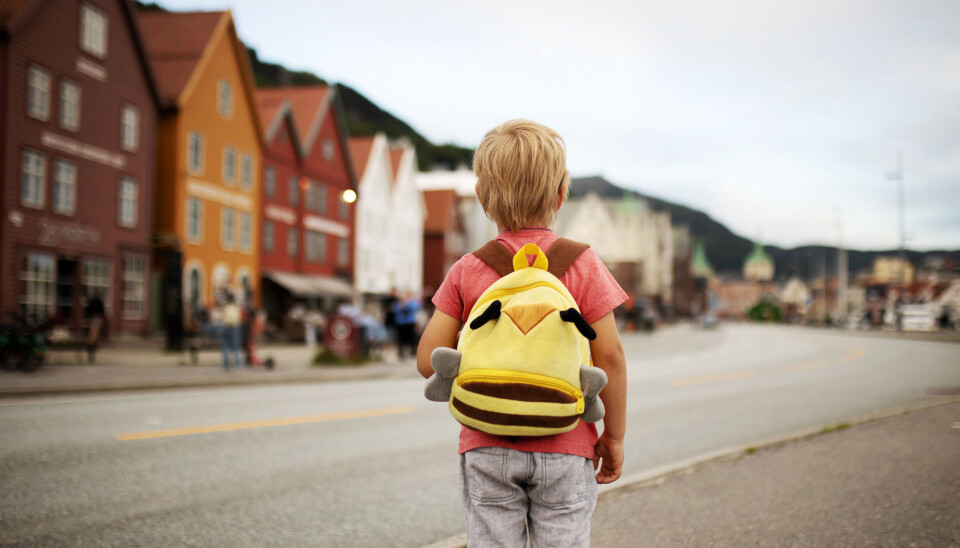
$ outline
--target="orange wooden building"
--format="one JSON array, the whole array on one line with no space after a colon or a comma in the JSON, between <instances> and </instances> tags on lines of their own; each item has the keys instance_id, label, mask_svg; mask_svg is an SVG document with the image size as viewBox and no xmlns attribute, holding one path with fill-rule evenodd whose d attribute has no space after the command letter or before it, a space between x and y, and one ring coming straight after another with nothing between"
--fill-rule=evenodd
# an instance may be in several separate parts
<instances>
[{"instance_id":1,"label":"orange wooden building","mask_svg":"<svg viewBox=\"0 0 960 548\"><path fill-rule=\"evenodd\" d=\"M163 308L157 310L156 320L170 329L179 314L181 323L201 308L216 304L227 288L239 293L243 288L258 305L260 278L259 256L261 135L250 66L244 46L238 38L230 12L141 12L139 20L150 60L155 72L162 103L157 156L158 173L154 205L154 242L156 271L155 288L162 287Z\"/></svg>"}]
</instances>

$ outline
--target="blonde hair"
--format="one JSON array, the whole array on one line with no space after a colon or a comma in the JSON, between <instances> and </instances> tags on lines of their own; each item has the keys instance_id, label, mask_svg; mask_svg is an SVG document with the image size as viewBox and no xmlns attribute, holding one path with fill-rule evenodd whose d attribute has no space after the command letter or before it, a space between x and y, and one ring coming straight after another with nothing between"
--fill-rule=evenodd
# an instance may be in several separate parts
<instances>
[{"instance_id":1,"label":"blonde hair","mask_svg":"<svg viewBox=\"0 0 960 548\"><path fill-rule=\"evenodd\" d=\"M569 173L566 168L564 140L557 132L545 126L527 120L515 119L501 124L488 132L474 154L473 163L478 180L476 187L477 196L484 210L490 218L512 231L534 226L549 226L556 219L558 195L563 192L565 198L569 187Z\"/></svg>"}]
</instances>

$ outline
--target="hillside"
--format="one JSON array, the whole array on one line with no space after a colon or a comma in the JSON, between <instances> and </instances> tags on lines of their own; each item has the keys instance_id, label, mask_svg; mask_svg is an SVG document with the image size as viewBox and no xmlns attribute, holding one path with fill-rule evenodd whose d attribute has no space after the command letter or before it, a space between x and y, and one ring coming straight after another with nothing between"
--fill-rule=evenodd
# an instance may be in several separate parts
<instances>
[{"instance_id":1,"label":"hillside","mask_svg":"<svg viewBox=\"0 0 960 548\"><path fill-rule=\"evenodd\" d=\"M648 201L654 210L670 212L673 224L689 226L693 237L704 240L707 256L718 273L740 273L744 260L754 246L751 241L730 231L726 226L702 212L688 207L619 187L601 177L574 178L571 190L571 196L580 197L592 192L598 193L601 197L620 198L627 192ZM837 271L837 248L829 246L805 246L789 249L766 245L764 249L774 258L778 278L796 275L806 279L820 276L824 270L829 274ZM871 269L876 257L898 255L898 250L863 251L848 250L848 266L852 275L864 270ZM929 256L946 256L960 262L960 250L919 252L907 250L906 254L909 261L917 267Z\"/></svg>"},{"instance_id":2,"label":"hillside","mask_svg":"<svg viewBox=\"0 0 960 548\"><path fill-rule=\"evenodd\" d=\"M453 169L460 165L471 165L472 150L451 144L435 145L420 134L405 122L379 107L356 90L342 83L336 83L341 103L347 119L347 128L350 136L368 136L381 131L393 139L405 137L416 147L419 167L422 171L438 168ZM257 87L270 87L327 84L325 80L315 74L305 71L292 71L279 64L262 61L258 56L256 50L248 47L248 53Z\"/></svg>"}]
</instances>

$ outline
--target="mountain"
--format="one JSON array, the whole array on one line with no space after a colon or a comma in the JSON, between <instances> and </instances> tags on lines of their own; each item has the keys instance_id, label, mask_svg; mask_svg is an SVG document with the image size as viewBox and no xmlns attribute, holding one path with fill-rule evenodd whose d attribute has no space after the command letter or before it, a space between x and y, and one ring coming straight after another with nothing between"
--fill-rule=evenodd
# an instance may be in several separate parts
<instances>
[{"instance_id":1,"label":"mountain","mask_svg":"<svg viewBox=\"0 0 960 548\"><path fill-rule=\"evenodd\" d=\"M743 261L752 249L752 241L730 231L726 226L700 211L664 200L620 187L599 176L573 178L570 193L572 197L581 197L593 192L604 198L621 198L626 192L649 202L654 211L666 211L670 213L673 225L687 225L694 237L703 240L708 258L715 270L720 273L742 273ZM837 271L837 247L813 245L788 249L765 245L765 249L775 261L777 277L784 278L794 275L807 279L821 276L824 271L829 275ZM875 258L879 256L896 256L899 250L871 251L847 250L848 270L854 275L859 272L872 269ZM914 266L920 266L928 256L946 256L960 263L960 250L923 252L907 250L905 255Z\"/></svg>"},{"instance_id":2,"label":"mountain","mask_svg":"<svg viewBox=\"0 0 960 548\"><path fill-rule=\"evenodd\" d=\"M416 147L419 169L423 171L433 169L454 169L460 165L471 165L473 150L451 144L435 145L405 122L379 107L356 90L342 83L337 83L338 92L347 120L347 128L350 136L365 136L383 132L391 139L406 138ZM257 87L271 87L328 84L325 80L311 72L303 71L292 71L279 64L262 61L258 56L255 49L248 47L247 50Z\"/></svg>"}]
</instances>

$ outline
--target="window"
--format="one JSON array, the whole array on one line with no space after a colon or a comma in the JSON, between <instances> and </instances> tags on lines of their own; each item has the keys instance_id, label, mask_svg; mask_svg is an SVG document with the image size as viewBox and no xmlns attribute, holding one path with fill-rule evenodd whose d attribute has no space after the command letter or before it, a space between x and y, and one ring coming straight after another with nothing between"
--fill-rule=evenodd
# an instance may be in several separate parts
<instances>
[{"instance_id":1,"label":"window","mask_svg":"<svg viewBox=\"0 0 960 548\"><path fill-rule=\"evenodd\" d=\"M53 255L41 253L27 253L22 256L20 275L20 301L22 313L29 318L38 321L42 321L46 319L52 314L54 303L55 276Z\"/></svg>"},{"instance_id":2,"label":"window","mask_svg":"<svg viewBox=\"0 0 960 548\"><path fill-rule=\"evenodd\" d=\"M225 182L231 185L235 183L236 179L236 152L233 146L225 146L223 153L223 178Z\"/></svg>"},{"instance_id":3,"label":"window","mask_svg":"<svg viewBox=\"0 0 960 548\"><path fill-rule=\"evenodd\" d=\"M25 207L35 208L39 209L44 207L44 187L45 159L42 153L29 150L25 150L22 155L21 204Z\"/></svg>"},{"instance_id":4,"label":"window","mask_svg":"<svg viewBox=\"0 0 960 548\"><path fill-rule=\"evenodd\" d=\"M235 244L235 214L233 209L224 207L222 209L221 240L221 244L224 249L232 249Z\"/></svg>"},{"instance_id":5,"label":"window","mask_svg":"<svg viewBox=\"0 0 960 548\"><path fill-rule=\"evenodd\" d=\"M245 252L250 252L252 248L252 224L251 215L248 213L240 213L240 235L241 239L240 244L241 250Z\"/></svg>"},{"instance_id":6,"label":"window","mask_svg":"<svg viewBox=\"0 0 960 548\"><path fill-rule=\"evenodd\" d=\"M188 198L187 203L187 239L192 242L196 243L200 241L202 237L202 206L200 200L196 198Z\"/></svg>"},{"instance_id":7,"label":"window","mask_svg":"<svg viewBox=\"0 0 960 548\"><path fill-rule=\"evenodd\" d=\"M298 249L298 233L297 229L293 228L288 228L287 239L287 252L289 256L294 257L297 255Z\"/></svg>"},{"instance_id":8,"label":"window","mask_svg":"<svg viewBox=\"0 0 960 548\"><path fill-rule=\"evenodd\" d=\"M295 175L291 175L288 180L289 192L289 202L291 206L296 206L299 202L299 191L298 180Z\"/></svg>"},{"instance_id":9,"label":"window","mask_svg":"<svg viewBox=\"0 0 960 548\"><path fill-rule=\"evenodd\" d=\"M118 206L118 218L120 226L131 227L136 226L137 222L138 196L138 189L135 181L132 177L123 176L120 180Z\"/></svg>"},{"instance_id":10,"label":"window","mask_svg":"<svg viewBox=\"0 0 960 548\"><path fill-rule=\"evenodd\" d=\"M104 12L88 4L83 4L81 10L80 48L84 51L93 55L101 58L105 56L107 51L107 18Z\"/></svg>"},{"instance_id":11,"label":"window","mask_svg":"<svg viewBox=\"0 0 960 548\"><path fill-rule=\"evenodd\" d=\"M306 257L309 262L322 263L326 261L326 236L325 234L313 231L306 231Z\"/></svg>"},{"instance_id":12,"label":"window","mask_svg":"<svg viewBox=\"0 0 960 548\"><path fill-rule=\"evenodd\" d=\"M196 266L191 267L187 278L188 282L187 298L189 309L192 314L199 312L201 300L202 280L199 270Z\"/></svg>"},{"instance_id":13,"label":"window","mask_svg":"<svg viewBox=\"0 0 960 548\"><path fill-rule=\"evenodd\" d=\"M122 305L124 319L143 319L145 310L145 296L146 260L142 257L129 257L124 257L124 263L122 279Z\"/></svg>"},{"instance_id":14,"label":"window","mask_svg":"<svg viewBox=\"0 0 960 548\"><path fill-rule=\"evenodd\" d=\"M334 144L332 140L328 138L323 140L322 147L322 154L324 159L328 161L332 160L334 156Z\"/></svg>"},{"instance_id":15,"label":"window","mask_svg":"<svg viewBox=\"0 0 960 548\"><path fill-rule=\"evenodd\" d=\"M51 84L51 77L49 71L41 67L34 65L29 66L28 81L28 115L34 118L45 121L49 119L50 106Z\"/></svg>"},{"instance_id":16,"label":"window","mask_svg":"<svg viewBox=\"0 0 960 548\"><path fill-rule=\"evenodd\" d=\"M203 160L204 146L203 137L199 132L193 131L188 132L188 171L194 174L198 174L202 172L203 168Z\"/></svg>"},{"instance_id":17,"label":"window","mask_svg":"<svg viewBox=\"0 0 960 548\"><path fill-rule=\"evenodd\" d=\"M272 252L274 247L274 225L272 221L264 221L263 232L263 248L264 252Z\"/></svg>"},{"instance_id":18,"label":"window","mask_svg":"<svg viewBox=\"0 0 960 548\"><path fill-rule=\"evenodd\" d=\"M252 180L253 168L251 155L245 153L241 155L241 185L244 190L251 190L252 186Z\"/></svg>"},{"instance_id":19,"label":"window","mask_svg":"<svg viewBox=\"0 0 960 548\"><path fill-rule=\"evenodd\" d=\"M339 206L339 216L342 221L349 221L349 209L350 205L345 201L341 198L338 202Z\"/></svg>"},{"instance_id":20,"label":"window","mask_svg":"<svg viewBox=\"0 0 960 548\"><path fill-rule=\"evenodd\" d=\"M67 215L73 215L75 211L76 201L76 168L73 163L62 159L57 159L54 164L54 181L53 206L54 212Z\"/></svg>"},{"instance_id":21,"label":"window","mask_svg":"<svg viewBox=\"0 0 960 548\"><path fill-rule=\"evenodd\" d=\"M230 83L225 80L221 80L218 82L217 95L217 110L220 115L225 118L229 118L232 114L232 91Z\"/></svg>"},{"instance_id":22,"label":"window","mask_svg":"<svg viewBox=\"0 0 960 548\"><path fill-rule=\"evenodd\" d=\"M312 211L314 207L314 183L312 180L308 180L305 190L305 198L304 196L305 207L307 211Z\"/></svg>"},{"instance_id":23,"label":"window","mask_svg":"<svg viewBox=\"0 0 960 548\"><path fill-rule=\"evenodd\" d=\"M79 130L80 120L80 110L81 94L79 85L75 82L68 80L62 80L60 88L60 127L68 130L75 131Z\"/></svg>"},{"instance_id":24,"label":"window","mask_svg":"<svg viewBox=\"0 0 960 548\"><path fill-rule=\"evenodd\" d=\"M266 166L264 173L264 192L266 196L270 198L274 197L275 193L275 182L276 174L275 169L271 166Z\"/></svg>"},{"instance_id":25,"label":"window","mask_svg":"<svg viewBox=\"0 0 960 548\"><path fill-rule=\"evenodd\" d=\"M338 249L337 251L338 255L337 262L338 266L343 267L347 267L349 260L349 240L345 238L338 238Z\"/></svg>"},{"instance_id":26,"label":"window","mask_svg":"<svg viewBox=\"0 0 960 548\"><path fill-rule=\"evenodd\" d=\"M322 214L326 213L327 209L327 186L321 183L316 183L315 189L315 193L316 211Z\"/></svg>"},{"instance_id":27,"label":"window","mask_svg":"<svg viewBox=\"0 0 960 548\"><path fill-rule=\"evenodd\" d=\"M121 112L121 149L128 151L136 151L139 143L139 110L133 106L127 105L122 107Z\"/></svg>"},{"instance_id":28,"label":"window","mask_svg":"<svg viewBox=\"0 0 960 548\"><path fill-rule=\"evenodd\" d=\"M83 291L83 295L88 301L95 295L99 295L104 304L106 310L109 312L109 291L111 286L110 271L110 262L102 259L85 259L83 265L83 275L82 279Z\"/></svg>"}]
</instances>

